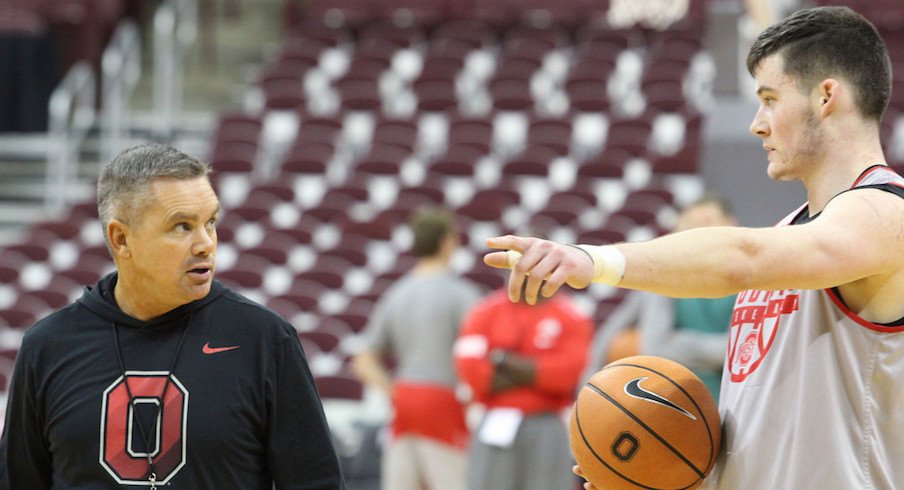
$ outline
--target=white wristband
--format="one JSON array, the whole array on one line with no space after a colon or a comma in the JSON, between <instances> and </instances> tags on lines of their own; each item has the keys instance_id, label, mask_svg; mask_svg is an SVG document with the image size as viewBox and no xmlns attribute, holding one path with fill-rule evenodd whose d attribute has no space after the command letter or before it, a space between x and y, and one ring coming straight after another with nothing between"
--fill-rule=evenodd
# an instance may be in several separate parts
<instances>
[{"instance_id":1,"label":"white wristband","mask_svg":"<svg viewBox=\"0 0 904 490\"><path fill-rule=\"evenodd\" d=\"M614 286L618 284L624 275L626 264L625 256L615 246L609 245L599 246L578 244L576 247L584 251L591 257L594 267L594 276L591 282L607 284Z\"/></svg>"}]
</instances>

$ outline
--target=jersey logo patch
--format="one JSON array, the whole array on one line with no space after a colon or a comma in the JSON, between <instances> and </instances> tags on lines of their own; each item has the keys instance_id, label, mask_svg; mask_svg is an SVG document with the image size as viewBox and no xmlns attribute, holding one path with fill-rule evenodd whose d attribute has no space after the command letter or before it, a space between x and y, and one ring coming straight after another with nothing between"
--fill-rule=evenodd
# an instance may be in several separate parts
<instances>
[{"instance_id":1,"label":"jersey logo patch","mask_svg":"<svg viewBox=\"0 0 904 490\"><path fill-rule=\"evenodd\" d=\"M737 298L731 321L727 358L727 363L731 382L742 382L759 367L772 345L781 322L781 317L798 310L799 304L799 294L791 290L771 291L761 291L751 290L740 293Z\"/></svg>"},{"instance_id":2,"label":"jersey logo patch","mask_svg":"<svg viewBox=\"0 0 904 490\"><path fill-rule=\"evenodd\" d=\"M687 410L681 407L675 403L656 393L640 387L640 383L648 379L648 377L640 377L627 382L624 387L624 392L630 396L636 398L661 405L679 412L693 420L697 420L695 416Z\"/></svg>"}]
</instances>

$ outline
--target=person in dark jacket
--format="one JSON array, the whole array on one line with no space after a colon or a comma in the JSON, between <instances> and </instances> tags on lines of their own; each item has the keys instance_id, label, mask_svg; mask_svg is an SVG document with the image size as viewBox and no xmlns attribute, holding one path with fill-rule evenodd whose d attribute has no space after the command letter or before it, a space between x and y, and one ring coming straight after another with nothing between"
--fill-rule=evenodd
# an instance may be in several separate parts
<instances>
[{"instance_id":1,"label":"person in dark jacket","mask_svg":"<svg viewBox=\"0 0 904 490\"><path fill-rule=\"evenodd\" d=\"M210 488L334 490L345 488L319 396L295 331L287 321L214 280L219 202L207 176L207 165L170 147L151 144L127 149L103 168L98 184L99 215L116 268L74 303L42 320L26 332L16 361L0 448L0 488L19 489L70 488L92 489L135 488L202 489Z\"/></svg>"}]
</instances>

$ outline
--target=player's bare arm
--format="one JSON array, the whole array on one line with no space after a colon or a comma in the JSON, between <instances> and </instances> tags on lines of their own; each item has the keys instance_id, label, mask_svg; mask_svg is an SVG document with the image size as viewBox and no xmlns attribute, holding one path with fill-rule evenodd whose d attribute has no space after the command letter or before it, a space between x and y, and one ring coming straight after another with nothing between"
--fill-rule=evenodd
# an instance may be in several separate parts
<instances>
[{"instance_id":1,"label":"player's bare arm","mask_svg":"<svg viewBox=\"0 0 904 490\"><path fill-rule=\"evenodd\" d=\"M904 259L897 251L904 245L904 228L894 217L904 211L901 199L882 191L865 189L842 194L833 199L818 218L805 225L764 228L718 227L700 228L670 235L646 242L620 244L616 246L626 259L624 275L618 283L619 287L644 290L676 297L720 297L747 289L818 289L859 282L853 289L863 289L870 282L883 283L890 277L900 275ZM487 254L484 262L495 267L510 267L509 294L513 300L520 300L522 282L527 282L524 294L526 302L533 303L539 294L549 296L565 283L576 288L587 287L593 278L593 266L589 255L578 248L535 238L507 236L490 239L487 244L492 248L514 251L523 254L512 264L513 254L498 251Z\"/></svg>"}]
</instances>

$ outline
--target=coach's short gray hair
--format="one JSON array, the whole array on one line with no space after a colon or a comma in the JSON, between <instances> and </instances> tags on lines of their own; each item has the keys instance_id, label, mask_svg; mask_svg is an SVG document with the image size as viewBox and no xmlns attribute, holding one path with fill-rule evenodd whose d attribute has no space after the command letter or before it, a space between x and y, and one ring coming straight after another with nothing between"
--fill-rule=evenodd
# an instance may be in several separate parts
<instances>
[{"instance_id":1,"label":"coach's short gray hair","mask_svg":"<svg viewBox=\"0 0 904 490\"><path fill-rule=\"evenodd\" d=\"M99 218L103 227L104 236L108 241L107 226L113 218L128 224L138 218L140 209L148 205L150 182L160 178L172 178L178 180L189 180L207 176L209 172L208 165L174 148L160 144L144 144L125 149L103 167L99 176L97 189Z\"/></svg>"}]
</instances>

